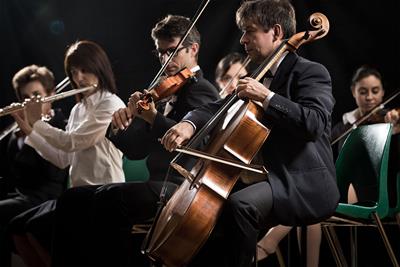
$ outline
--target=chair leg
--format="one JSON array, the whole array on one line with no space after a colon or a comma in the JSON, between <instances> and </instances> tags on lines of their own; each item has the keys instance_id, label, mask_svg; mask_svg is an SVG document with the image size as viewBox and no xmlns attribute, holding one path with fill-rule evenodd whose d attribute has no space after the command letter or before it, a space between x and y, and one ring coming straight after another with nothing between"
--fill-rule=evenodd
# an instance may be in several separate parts
<instances>
[{"instance_id":1,"label":"chair leg","mask_svg":"<svg viewBox=\"0 0 400 267\"><path fill-rule=\"evenodd\" d=\"M372 213L372 216L376 223L379 231L380 233L387 250L387 251L392 262L393 266L398 267L399 265L395 255L389 241L387 236L380 219L378 215L376 213Z\"/></svg>"},{"instance_id":2,"label":"chair leg","mask_svg":"<svg viewBox=\"0 0 400 267\"><path fill-rule=\"evenodd\" d=\"M395 214L395 216L397 224L399 227L400 229L400 212L399 212Z\"/></svg>"},{"instance_id":3,"label":"chair leg","mask_svg":"<svg viewBox=\"0 0 400 267\"><path fill-rule=\"evenodd\" d=\"M286 267L284 259L280 249L279 246L276 248L276 253L275 251L278 261L280 267Z\"/></svg>"},{"instance_id":4,"label":"chair leg","mask_svg":"<svg viewBox=\"0 0 400 267\"><path fill-rule=\"evenodd\" d=\"M357 227L355 226L350 226L350 240L351 258L351 266L353 267L357 267L358 265L358 242L357 231Z\"/></svg>"},{"instance_id":5,"label":"chair leg","mask_svg":"<svg viewBox=\"0 0 400 267\"><path fill-rule=\"evenodd\" d=\"M334 230L333 226L329 226L321 225L323 231L326 238L332 254L336 263L337 267L348 267L348 265L343 253L343 251L337 237L335 230Z\"/></svg>"}]
</instances>

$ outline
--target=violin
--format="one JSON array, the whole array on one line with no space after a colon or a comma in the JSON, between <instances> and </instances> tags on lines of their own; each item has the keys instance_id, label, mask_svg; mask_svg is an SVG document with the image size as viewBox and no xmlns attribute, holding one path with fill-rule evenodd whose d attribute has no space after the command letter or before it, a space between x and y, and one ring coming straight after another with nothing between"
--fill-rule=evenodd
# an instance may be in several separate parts
<instances>
[{"instance_id":1,"label":"violin","mask_svg":"<svg viewBox=\"0 0 400 267\"><path fill-rule=\"evenodd\" d=\"M150 109L149 103L158 101L174 94L177 92L190 80L196 79L195 73L188 69L184 68L174 75L167 78L163 80L152 88L151 88L149 93L143 95L141 99L136 104L139 112L146 110L146 111Z\"/></svg>"},{"instance_id":2,"label":"violin","mask_svg":"<svg viewBox=\"0 0 400 267\"><path fill-rule=\"evenodd\" d=\"M366 120L364 124L370 124L381 123L385 123L385 117L388 112L391 112L395 110L396 112L400 113L400 108L395 108L393 109L383 109L373 114Z\"/></svg>"},{"instance_id":3,"label":"violin","mask_svg":"<svg viewBox=\"0 0 400 267\"><path fill-rule=\"evenodd\" d=\"M371 111L364 115L352 124L350 125L348 129L330 143L333 145L346 136L353 130L357 128L359 125L377 123L381 123L385 122L384 118L388 110L384 109L384 106L391 101L400 94L400 90L397 91L397 92L392 95L386 100L372 109ZM394 109L398 112L400 112L400 108L398 109Z\"/></svg>"}]
</instances>

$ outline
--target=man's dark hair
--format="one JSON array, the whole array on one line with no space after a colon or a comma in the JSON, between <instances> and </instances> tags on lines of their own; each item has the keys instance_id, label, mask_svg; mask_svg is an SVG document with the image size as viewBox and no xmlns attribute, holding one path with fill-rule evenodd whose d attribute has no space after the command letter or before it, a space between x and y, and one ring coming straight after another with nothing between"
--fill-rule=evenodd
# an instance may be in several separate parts
<instances>
[{"instance_id":1,"label":"man's dark hair","mask_svg":"<svg viewBox=\"0 0 400 267\"><path fill-rule=\"evenodd\" d=\"M47 68L43 66L34 65L30 65L23 68L16 73L13 78L12 81L13 88L15 89L18 100L22 102L21 90L25 85L33 81L39 81L43 86L48 96L50 94L54 91L54 76L52 72Z\"/></svg>"},{"instance_id":2,"label":"man's dark hair","mask_svg":"<svg viewBox=\"0 0 400 267\"><path fill-rule=\"evenodd\" d=\"M175 38L180 38L184 35L190 24L190 19L186 17L177 15L168 15L158 22L153 28L151 32L151 35L154 41L157 39L168 40L166 41L171 41ZM183 46L186 47L194 43L198 43L200 47L201 41L200 34L195 26L194 26L183 43Z\"/></svg>"},{"instance_id":3,"label":"man's dark hair","mask_svg":"<svg viewBox=\"0 0 400 267\"><path fill-rule=\"evenodd\" d=\"M276 23L282 26L284 38L287 39L294 35L296 31L296 23L295 12L293 7L289 1L285 0L252 0L243 2L239 8L236 13L236 21L238 26L242 31L247 23L254 23L262 26L265 31L270 30Z\"/></svg>"}]
</instances>

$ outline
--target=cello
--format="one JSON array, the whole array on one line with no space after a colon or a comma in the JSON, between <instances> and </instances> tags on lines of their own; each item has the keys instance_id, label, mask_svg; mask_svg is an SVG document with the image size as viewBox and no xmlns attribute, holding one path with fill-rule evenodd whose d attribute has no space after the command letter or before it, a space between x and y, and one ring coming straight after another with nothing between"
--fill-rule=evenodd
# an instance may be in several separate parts
<instances>
[{"instance_id":1,"label":"cello","mask_svg":"<svg viewBox=\"0 0 400 267\"><path fill-rule=\"evenodd\" d=\"M185 180L157 216L143 246L144 252L153 260L168 266L182 266L187 265L193 256L197 253L208 238L212 231L222 210L224 203L240 176L241 168L212 160L206 160L200 159L193 169L186 173ZM189 143L188 147L194 146L213 130L212 137L205 151L207 155L215 155L219 158L226 158L247 164L251 163L253 159L267 138L271 130L260 122L264 113L263 109L257 102L240 100L236 94L232 94L220 109ZM289 39L284 41L260 66L252 75L255 80L260 81L271 67L276 64L286 51L295 52L302 44L322 38L329 32L329 22L323 14L315 13L310 16L310 24L315 30L297 33ZM193 149L182 148L176 151L186 153L193 152ZM176 160L181 154L170 163L174 166Z\"/></svg>"}]
</instances>

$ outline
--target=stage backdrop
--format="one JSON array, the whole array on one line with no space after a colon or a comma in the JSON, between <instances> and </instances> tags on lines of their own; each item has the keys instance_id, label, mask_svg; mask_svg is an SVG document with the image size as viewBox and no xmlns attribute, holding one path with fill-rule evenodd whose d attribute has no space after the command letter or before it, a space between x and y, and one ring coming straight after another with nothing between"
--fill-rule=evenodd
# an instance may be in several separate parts
<instances>
[{"instance_id":1,"label":"stage backdrop","mask_svg":"<svg viewBox=\"0 0 400 267\"><path fill-rule=\"evenodd\" d=\"M0 108L16 100L11 85L12 76L19 69L29 64L47 65L54 72L57 83L64 78L63 63L64 52L68 45L77 40L88 39L95 41L104 47L112 62L121 98L126 102L130 94L136 90L146 88L161 66L151 52L154 48L150 32L156 21L168 14L178 14L192 17L200 4L200 0L155 0L139 1L51 0L0 0L0 31L1 35L0 86ZM337 121L342 113L353 109L355 105L349 87L351 77L355 69L362 64L367 64L378 68L383 74L386 89L388 94L400 88L400 83L398 62L400 58L400 44L398 40L400 35L400 25L397 20L400 7L400 1L371 1L353 0L323 1L297 0L293 1L297 14L297 31L303 31L308 27L307 17L314 12L323 12L330 21L331 29L326 37L311 44L305 45L298 50L299 54L323 64L328 68L333 80L333 92L337 102L335 107L333 119ZM197 24L202 36L202 41L199 59L200 64L207 78L213 82L215 66L218 60L228 53L234 51L244 52L239 42L241 34L235 24L235 12L241 1L237 0L212 0ZM75 101L72 97L54 104L62 107L67 114ZM0 118L0 130L13 120L8 116Z\"/></svg>"}]
</instances>

